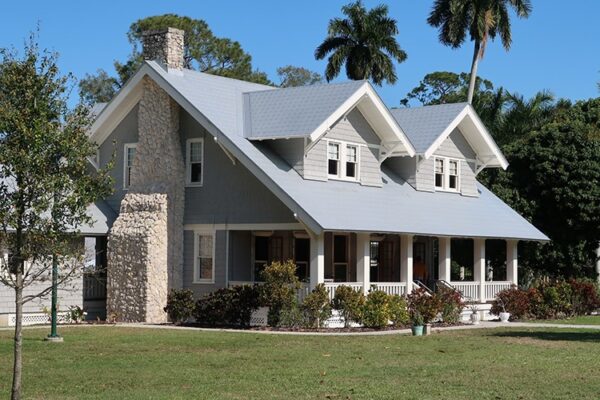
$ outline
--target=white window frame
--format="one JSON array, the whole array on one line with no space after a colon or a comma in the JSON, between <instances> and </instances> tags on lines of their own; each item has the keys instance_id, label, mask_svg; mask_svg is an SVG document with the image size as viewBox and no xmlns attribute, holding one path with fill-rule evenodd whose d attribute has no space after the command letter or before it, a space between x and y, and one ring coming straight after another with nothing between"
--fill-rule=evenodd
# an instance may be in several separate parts
<instances>
[{"instance_id":1,"label":"white window frame","mask_svg":"<svg viewBox=\"0 0 600 400\"><path fill-rule=\"evenodd\" d=\"M136 154L137 156L137 143L125 143L124 145L123 170L123 190L128 190L131 183L127 181L127 179L130 174L128 170L128 150L132 148L136 150ZM131 169L133 167L132 163ZM133 159L132 162L133 163Z\"/></svg>"},{"instance_id":2,"label":"white window frame","mask_svg":"<svg viewBox=\"0 0 600 400\"><path fill-rule=\"evenodd\" d=\"M186 140L186 156L185 160L186 164L186 186L195 187L199 187L203 186L203 177L205 169L205 165L204 150L205 149L204 138L191 138ZM201 143L202 147L201 157L202 161L200 162L201 166L201 175L200 182L191 182L191 145L193 143Z\"/></svg>"},{"instance_id":3,"label":"white window frame","mask_svg":"<svg viewBox=\"0 0 600 400\"><path fill-rule=\"evenodd\" d=\"M365 146L357 143L355 143L337 140L327 140L326 144L327 148L327 175L329 179L356 182L360 182L360 173L361 147ZM329 145L330 143L339 145L338 173L337 175L333 174L329 174ZM356 147L356 162L355 177L350 177L346 176L347 151L348 147Z\"/></svg>"},{"instance_id":4,"label":"white window frame","mask_svg":"<svg viewBox=\"0 0 600 400\"><path fill-rule=\"evenodd\" d=\"M194 277L193 284L215 284L215 269L216 239L216 235L214 230L198 230L194 232ZM199 241L200 236L208 236L212 237L212 266L211 279L200 279L199 248Z\"/></svg>"},{"instance_id":5,"label":"white window frame","mask_svg":"<svg viewBox=\"0 0 600 400\"><path fill-rule=\"evenodd\" d=\"M433 162L433 173L434 187L436 191L442 191L446 192L459 193L461 190L461 160L456 158L435 156ZM450 176L450 162L453 161L457 163L457 188L449 188ZM442 187L437 186L435 182L436 174L436 164L438 160L442 160L443 164L443 172Z\"/></svg>"}]
</instances>

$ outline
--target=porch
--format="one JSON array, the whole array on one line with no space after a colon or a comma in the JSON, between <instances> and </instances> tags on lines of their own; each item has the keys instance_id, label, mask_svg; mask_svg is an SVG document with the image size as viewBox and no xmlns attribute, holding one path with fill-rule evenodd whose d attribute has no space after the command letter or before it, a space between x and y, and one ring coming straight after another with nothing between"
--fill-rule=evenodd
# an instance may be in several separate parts
<instances>
[{"instance_id":1,"label":"porch","mask_svg":"<svg viewBox=\"0 0 600 400\"><path fill-rule=\"evenodd\" d=\"M374 288L392 295L407 295L420 286L433 291L437 285L452 286L461 292L466 301L484 303L493 300L498 292L518 283L517 240L493 240L389 234L344 232L325 232L317 236L309 235L305 230L264 230L228 231L228 258L227 285L258 284L262 281L261 273L265 266L274 261L292 260L296 263L298 276L303 286L298 292L299 299L303 299L317 284L324 283L332 300L335 295L336 289L343 285L365 293Z\"/></svg>"}]
</instances>

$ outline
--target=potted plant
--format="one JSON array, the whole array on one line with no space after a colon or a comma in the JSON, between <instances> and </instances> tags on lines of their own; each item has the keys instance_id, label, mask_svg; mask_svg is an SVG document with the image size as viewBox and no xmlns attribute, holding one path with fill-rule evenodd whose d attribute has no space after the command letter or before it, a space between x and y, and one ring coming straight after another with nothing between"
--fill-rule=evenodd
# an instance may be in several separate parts
<instances>
[{"instance_id":1,"label":"potted plant","mask_svg":"<svg viewBox=\"0 0 600 400\"><path fill-rule=\"evenodd\" d=\"M418 312L414 312L411 316L412 324L412 332L413 336L422 336L423 332L424 324L422 315Z\"/></svg>"},{"instance_id":2,"label":"potted plant","mask_svg":"<svg viewBox=\"0 0 600 400\"><path fill-rule=\"evenodd\" d=\"M510 313L506 311L505 305L503 300L499 297L498 298L498 303L501 307L502 308L502 312L499 313L499 315L501 322L505 323L509 323Z\"/></svg>"},{"instance_id":3,"label":"potted plant","mask_svg":"<svg viewBox=\"0 0 600 400\"><path fill-rule=\"evenodd\" d=\"M471 322L473 325L477 325L480 323L481 317L477 307L475 303L471 302L472 303L469 303L468 307L471 312L470 318Z\"/></svg>"}]
</instances>

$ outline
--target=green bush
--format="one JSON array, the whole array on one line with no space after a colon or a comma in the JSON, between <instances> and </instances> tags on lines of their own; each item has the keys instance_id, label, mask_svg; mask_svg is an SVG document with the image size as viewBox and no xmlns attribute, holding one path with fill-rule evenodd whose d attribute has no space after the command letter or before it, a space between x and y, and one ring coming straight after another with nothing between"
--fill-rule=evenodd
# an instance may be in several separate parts
<instances>
[{"instance_id":1,"label":"green bush","mask_svg":"<svg viewBox=\"0 0 600 400\"><path fill-rule=\"evenodd\" d=\"M367 295L366 300L362 308L362 322L365 327L380 329L388 326L390 319L389 296L385 292L378 290L373 290Z\"/></svg>"},{"instance_id":2,"label":"green bush","mask_svg":"<svg viewBox=\"0 0 600 400\"><path fill-rule=\"evenodd\" d=\"M282 309L279 315L278 327L282 327L294 329L302 328L306 326L306 320L305 315L295 300L290 307Z\"/></svg>"},{"instance_id":3,"label":"green bush","mask_svg":"<svg viewBox=\"0 0 600 400\"><path fill-rule=\"evenodd\" d=\"M274 262L264 268L262 275L264 282L261 299L263 304L269 307L268 322L269 326L278 326L281 311L285 309L290 309L296 300L296 295L297 291L300 287L300 282L296 274L296 265L291 259L283 263Z\"/></svg>"},{"instance_id":4,"label":"green bush","mask_svg":"<svg viewBox=\"0 0 600 400\"><path fill-rule=\"evenodd\" d=\"M454 324L458 323L460 320L462 311L465 307L465 304L459 291L458 291L453 288L438 285L435 293L441 304L441 313L442 319L445 323Z\"/></svg>"},{"instance_id":5,"label":"green bush","mask_svg":"<svg viewBox=\"0 0 600 400\"><path fill-rule=\"evenodd\" d=\"M329 296L324 284L318 284L312 292L306 296L302 304L302 309L306 318L307 326L315 328L319 328L322 326L323 322L330 318L332 314L331 304L329 300Z\"/></svg>"},{"instance_id":6,"label":"green bush","mask_svg":"<svg viewBox=\"0 0 600 400\"><path fill-rule=\"evenodd\" d=\"M187 289L177 290L172 288L167 297L167 303L164 310L167 314L170 321L177 325L187 321L194 313L195 307L195 303L192 290Z\"/></svg>"},{"instance_id":7,"label":"green bush","mask_svg":"<svg viewBox=\"0 0 600 400\"><path fill-rule=\"evenodd\" d=\"M244 285L227 288L223 288L208 294L199 299L196 303L194 315L198 323L214 326L234 325L245 326L249 326L252 313L260 306L259 297L259 286L252 286Z\"/></svg>"},{"instance_id":8,"label":"green bush","mask_svg":"<svg viewBox=\"0 0 600 400\"><path fill-rule=\"evenodd\" d=\"M407 325L410 321L407 302L403 297L396 295L389 295L388 298L389 318L392 322L395 327Z\"/></svg>"},{"instance_id":9,"label":"green bush","mask_svg":"<svg viewBox=\"0 0 600 400\"><path fill-rule=\"evenodd\" d=\"M335 295L332 303L334 309L338 310L343 318L345 327L348 328L351 322L362 323L362 311L365 301L365 297L362 292L355 290L349 286L342 285L336 288Z\"/></svg>"}]
</instances>

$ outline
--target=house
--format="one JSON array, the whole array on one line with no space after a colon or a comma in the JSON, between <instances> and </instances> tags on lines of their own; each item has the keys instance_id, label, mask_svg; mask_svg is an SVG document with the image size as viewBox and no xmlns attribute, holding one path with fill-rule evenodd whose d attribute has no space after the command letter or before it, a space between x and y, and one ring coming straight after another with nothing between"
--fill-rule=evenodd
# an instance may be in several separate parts
<instances>
[{"instance_id":1,"label":"house","mask_svg":"<svg viewBox=\"0 0 600 400\"><path fill-rule=\"evenodd\" d=\"M442 283L458 288L466 298L485 304L499 291L518 282L517 246L519 241L544 241L548 238L478 182L476 176L485 168L508 168L506 160L472 107L466 103L388 110L369 82L361 81L282 89L206 74L183 68L183 31L171 28L144 34L144 64L109 104L101 106L89 137L100 146L95 165L105 166L116 148L115 193L100 203L111 211L105 215L107 229L96 241L107 250L106 314L124 321L165 322L164 304L170 288L190 288L198 296L226 286L259 281L263 266L273 261L293 259L307 290L323 282L332 297L339 285L349 285L365 292L374 286L389 293L404 295L419 287ZM503 257L502 273L492 273L485 249L492 243L501 244ZM460 249L461 267L452 269Z\"/></svg>"}]
</instances>

